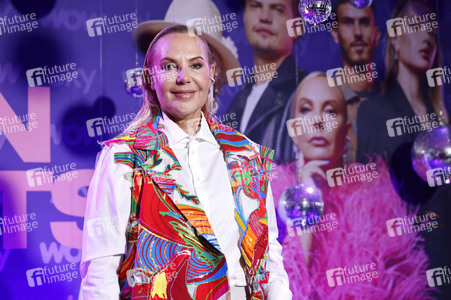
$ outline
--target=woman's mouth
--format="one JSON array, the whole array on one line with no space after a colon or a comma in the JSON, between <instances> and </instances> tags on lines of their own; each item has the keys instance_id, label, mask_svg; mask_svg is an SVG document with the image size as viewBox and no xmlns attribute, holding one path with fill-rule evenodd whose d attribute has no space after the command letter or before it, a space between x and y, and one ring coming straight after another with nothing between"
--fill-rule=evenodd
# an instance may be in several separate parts
<instances>
[{"instance_id":1,"label":"woman's mouth","mask_svg":"<svg viewBox=\"0 0 451 300\"><path fill-rule=\"evenodd\" d=\"M421 57L427 60L429 60L430 56L430 51L427 49L421 49L419 52Z\"/></svg>"},{"instance_id":2,"label":"woman's mouth","mask_svg":"<svg viewBox=\"0 0 451 300\"><path fill-rule=\"evenodd\" d=\"M194 90L175 90L171 91L177 98L188 99L192 98L195 95L196 91Z\"/></svg>"},{"instance_id":3,"label":"woman's mouth","mask_svg":"<svg viewBox=\"0 0 451 300\"><path fill-rule=\"evenodd\" d=\"M312 138L308 141L314 146L319 147L324 147L329 145L330 144L328 140L324 138L319 136L316 136Z\"/></svg>"}]
</instances>

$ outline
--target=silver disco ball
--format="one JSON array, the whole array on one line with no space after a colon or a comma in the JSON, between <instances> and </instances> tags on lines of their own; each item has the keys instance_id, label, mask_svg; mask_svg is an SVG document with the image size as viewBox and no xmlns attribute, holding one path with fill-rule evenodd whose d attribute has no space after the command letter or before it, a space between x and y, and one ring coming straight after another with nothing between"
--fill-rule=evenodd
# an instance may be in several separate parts
<instances>
[{"instance_id":1,"label":"silver disco ball","mask_svg":"<svg viewBox=\"0 0 451 300\"><path fill-rule=\"evenodd\" d=\"M354 7L363 9L368 7L372 4L373 0L350 0L351 5L355 6Z\"/></svg>"},{"instance_id":2,"label":"silver disco ball","mask_svg":"<svg viewBox=\"0 0 451 300\"><path fill-rule=\"evenodd\" d=\"M434 175L433 172L436 171L446 177L448 173L448 182L449 180L449 175L451 168L451 125L445 125L447 126L442 126L432 129L430 132L426 131L421 132L415 139L412 150L412 161L413 167L417 174L424 180L429 183Z\"/></svg>"},{"instance_id":3,"label":"silver disco ball","mask_svg":"<svg viewBox=\"0 0 451 300\"><path fill-rule=\"evenodd\" d=\"M278 211L279 215L283 221L292 223L294 227L306 228L315 225L319 220L323 212L324 203L322 199L322 194L318 189L300 184L301 185L295 185L288 188L283 192L278 204Z\"/></svg>"},{"instance_id":4,"label":"silver disco ball","mask_svg":"<svg viewBox=\"0 0 451 300\"><path fill-rule=\"evenodd\" d=\"M330 0L301 0L299 4L299 10L300 14L306 22L310 23L315 25L325 21L329 17L332 8Z\"/></svg>"}]
</instances>

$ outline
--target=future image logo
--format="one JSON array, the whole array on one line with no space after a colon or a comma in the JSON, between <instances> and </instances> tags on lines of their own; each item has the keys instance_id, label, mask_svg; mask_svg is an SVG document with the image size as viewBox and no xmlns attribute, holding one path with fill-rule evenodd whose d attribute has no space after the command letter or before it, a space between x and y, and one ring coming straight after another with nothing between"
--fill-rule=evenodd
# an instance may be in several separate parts
<instances>
[{"instance_id":1,"label":"future image logo","mask_svg":"<svg viewBox=\"0 0 451 300\"><path fill-rule=\"evenodd\" d=\"M330 187L340 186L346 184L366 181L370 182L376 178L377 178L378 174L376 170L376 163L371 163L366 165L358 164L352 165L348 167L342 168L337 168L331 169L326 171L327 180Z\"/></svg>"},{"instance_id":2,"label":"future image logo","mask_svg":"<svg viewBox=\"0 0 451 300\"><path fill-rule=\"evenodd\" d=\"M30 87L47 85L52 85L64 82L70 82L74 79L78 78L79 75L76 69L76 63L66 63L68 64L41 67L27 70L26 73L28 84Z\"/></svg>"},{"instance_id":3,"label":"future image logo","mask_svg":"<svg viewBox=\"0 0 451 300\"><path fill-rule=\"evenodd\" d=\"M437 168L429 170L426 173L427 180L430 187L440 186L445 184L449 184L451 179L451 167L445 167L443 168Z\"/></svg>"},{"instance_id":4,"label":"future image logo","mask_svg":"<svg viewBox=\"0 0 451 300\"><path fill-rule=\"evenodd\" d=\"M286 23L288 34L291 37L298 37L303 35L305 31L305 27L304 20L300 17L298 18L290 19L286 21Z\"/></svg>"},{"instance_id":5,"label":"future image logo","mask_svg":"<svg viewBox=\"0 0 451 300\"><path fill-rule=\"evenodd\" d=\"M70 163L63 165L55 165L51 167L45 166L27 170L26 172L27 180L29 187L41 186L47 184L52 184L57 181L61 182L63 181L70 182L74 179L78 178L78 172L76 169L76 163Z\"/></svg>"},{"instance_id":6,"label":"future image logo","mask_svg":"<svg viewBox=\"0 0 451 300\"><path fill-rule=\"evenodd\" d=\"M450 84L451 82L451 69L450 69L446 66L442 68L438 67L440 68L429 69L426 73L428 84L431 87L442 86L445 84Z\"/></svg>"},{"instance_id":7,"label":"future image logo","mask_svg":"<svg viewBox=\"0 0 451 300\"><path fill-rule=\"evenodd\" d=\"M326 21L313 25L309 25L300 17L287 20L286 23L287 31L289 36L295 38L302 36L305 34L313 34L319 32L330 32L334 29L338 28L338 22L336 19L336 13L331 13Z\"/></svg>"},{"instance_id":8,"label":"future image logo","mask_svg":"<svg viewBox=\"0 0 451 300\"><path fill-rule=\"evenodd\" d=\"M198 18L190 19L186 21L186 25L188 28L188 33L190 36L201 35L204 33L208 34L212 34L225 31L230 32L233 30L238 28L238 23L236 20L236 13L229 13L231 14L219 15L215 15L210 17L206 16L202 18Z\"/></svg>"},{"instance_id":9,"label":"future image logo","mask_svg":"<svg viewBox=\"0 0 451 300\"><path fill-rule=\"evenodd\" d=\"M111 117L106 116L102 118L100 117L86 120L86 125L89 137L100 137L107 134L118 134L126 129L129 125L131 121L135 118L136 114L131 112L130 114L120 115L115 115Z\"/></svg>"},{"instance_id":10,"label":"future image logo","mask_svg":"<svg viewBox=\"0 0 451 300\"><path fill-rule=\"evenodd\" d=\"M309 134L321 132L330 132L338 126L338 122L336 120L336 113L332 113L324 116L315 116L309 117L309 116L291 119L287 120L286 124L289 136L294 137L299 136L303 134Z\"/></svg>"},{"instance_id":11,"label":"future image logo","mask_svg":"<svg viewBox=\"0 0 451 300\"><path fill-rule=\"evenodd\" d=\"M233 87L237 85L242 85L243 83L242 79L243 69L241 68L235 68L233 69L227 70L226 75L229 86Z\"/></svg>"},{"instance_id":12,"label":"future image logo","mask_svg":"<svg viewBox=\"0 0 451 300\"><path fill-rule=\"evenodd\" d=\"M412 16L406 16L403 18L397 18L386 20L387 32L390 37L396 37L401 35L414 33L424 31L430 32L434 31L438 28L438 24L435 13L431 13L429 14L425 14L420 16L416 15Z\"/></svg>"},{"instance_id":13,"label":"future image logo","mask_svg":"<svg viewBox=\"0 0 451 300\"><path fill-rule=\"evenodd\" d=\"M258 79L263 82L272 80L273 78L277 78L278 75L276 70L276 66L275 62L270 64L261 65L259 66L255 65L252 67L236 68L227 70L226 73L228 85L232 87L243 85L244 83L251 84L255 83Z\"/></svg>"},{"instance_id":14,"label":"future image logo","mask_svg":"<svg viewBox=\"0 0 451 300\"><path fill-rule=\"evenodd\" d=\"M36 20L36 13L29 13L31 14L20 15L8 16L0 17L0 35L13 34L19 32L23 32L25 31L30 32L38 27L38 23Z\"/></svg>"},{"instance_id":15,"label":"future image logo","mask_svg":"<svg viewBox=\"0 0 451 300\"><path fill-rule=\"evenodd\" d=\"M408 116L390 119L386 121L386 126L389 137L394 137L401 136L405 134L409 134L416 133L423 131L430 131L435 128L439 128L439 124L437 116L435 113L430 113L432 114L420 115L421 116L415 115L409 118Z\"/></svg>"},{"instance_id":16,"label":"future image logo","mask_svg":"<svg viewBox=\"0 0 451 300\"><path fill-rule=\"evenodd\" d=\"M434 229L438 228L437 214L433 213L414 216L407 216L390 219L386 221L387 234L391 237L396 237L401 236L407 234L414 234L418 232L430 232Z\"/></svg>"},{"instance_id":17,"label":"future image logo","mask_svg":"<svg viewBox=\"0 0 451 300\"><path fill-rule=\"evenodd\" d=\"M41 286L45 284L52 284L62 282L70 282L75 279L79 277L78 269L75 263L69 264L59 264L49 267L46 265L42 267L26 270L26 274L27 280L29 287L34 287Z\"/></svg>"},{"instance_id":18,"label":"future image logo","mask_svg":"<svg viewBox=\"0 0 451 300\"><path fill-rule=\"evenodd\" d=\"M105 34L110 34L118 32L130 32L138 26L137 17L135 13L129 13L122 15L115 15L112 17L108 17L88 19L86 22L86 26L88 34L91 37L101 36Z\"/></svg>"},{"instance_id":19,"label":"future image logo","mask_svg":"<svg viewBox=\"0 0 451 300\"><path fill-rule=\"evenodd\" d=\"M86 225L87 231L89 236L94 237L103 235L108 232L116 232L119 225L119 221L116 217L108 218L104 218L98 217L100 218L94 218L87 220L86 221Z\"/></svg>"},{"instance_id":20,"label":"future image logo","mask_svg":"<svg viewBox=\"0 0 451 300\"><path fill-rule=\"evenodd\" d=\"M426 271L426 275L429 287L437 287L446 284L451 284L451 272L450 267L449 269L447 265L443 268L439 267L439 268L430 269Z\"/></svg>"},{"instance_id":21,"label":"future image logo","mask_svg":"<svg viewBox=\"0 0 451 300\"><path fill-rule=\"evenodd\" d=\"M26 271L26 273L28 284L31 287L40 286L44 284L45 283L44 270L41 268L36 268L34 269L30 269Z\"/></svg>"},{"instance_id":22,"label":"future image logo","mask_svg":"<svg viewBox=\"0 0 451 300\"><path fill-rule=\"evenodd\" d=\"M332 287L340 286L364 281L371 282L373 279L378 278L378 273L376 270L376 263L372 263L370 264L358 265L341 267L327 270L326 273L327 281L329 286Z\"/></svg>"},{"instance_id":23,"label":"future image logo","mask_svg":"<svg viewBox=\"0 0 451 300\"><path fill-rule=\"evenodd\" d=\"M332 69L327 70L326 73L328 84L330 87L341 86L345 84L349 84L359 82L371 82L377 78L378 78L378 74L375 62L370 64L362 65L356 65L351 67L346 66L342 68L340 67Z\"/></svg>"}]
</instances>

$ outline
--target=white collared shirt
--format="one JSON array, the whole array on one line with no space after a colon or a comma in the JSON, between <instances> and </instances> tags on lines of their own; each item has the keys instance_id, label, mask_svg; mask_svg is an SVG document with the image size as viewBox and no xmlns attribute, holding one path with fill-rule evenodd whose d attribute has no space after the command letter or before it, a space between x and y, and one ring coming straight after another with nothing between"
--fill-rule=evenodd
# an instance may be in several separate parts
<instances>
[{"instance_id":1,"label":"white collared shirt","mask_svg":"<svg viewBox=\"0 0 451 300\"><path fill-rule=\"evenodd\" d=\"M268 86L269 85L269 81L259 84L254 84L252 87L251 93L249 95L247 99L240 124L240 132L244 133L247 128L249 124L248 124L255 109L261 97Z\"/></svg>"},{"instance_id":2,"label":"white collared shirt","mask_svg":"<svg viewBox=\"0 0 451 300\"><path fill-rule=\"evenodd\" d=\"M117 271L120 267L122 257L126 252L126 239L127 222L130 212L130 183L122 176L131 170L125 165L114 163L114 152L127 152L128 145L113 145L102 150L89 190L83 237L83 249L81 266L82 282L81 289L85 299L119 299L119 288ZM235 203L224 156L203 115L200 128L196 134L190 136L186 133L164 113L161 122L165 125L162 131L166 134L169 143L183 169L173 173L177 183L185 190L198 196L201 208L205 211L223 254L225 255L229 271L229 284L232 288L232 300L243 300L233 287L246 285L245 275L240 263L241 254L239 245L240 231L234 217ZM268 295L270 300L290 300L292 296L289 290L288 276L283 267L283 260L281 254L281 246L277 240L278 233L274 205L271 189L269 186L266 204L267 204L269 233L269 251L267 267L270 272ZM95 238L88 234L86 228L87 221L100 217L108 217L117 221L115 229ZM180 195L174 192L173 200L176 204L180 199ZM105 245L112 245L107 250Z\"/></svg>"}]
</instances>

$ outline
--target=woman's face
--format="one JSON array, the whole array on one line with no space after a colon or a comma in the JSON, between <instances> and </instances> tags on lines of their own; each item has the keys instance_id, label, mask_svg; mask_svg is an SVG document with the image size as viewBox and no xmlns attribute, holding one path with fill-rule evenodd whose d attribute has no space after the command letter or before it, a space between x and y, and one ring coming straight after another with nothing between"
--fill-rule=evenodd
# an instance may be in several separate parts
<instances>
[{"instance_id":1,"label":"woman's face","mask_svg":"<svg viewBox=\"0 0 451 300\"><path fill-rule=\"evenodd\" d=\"M325 77L316 77L310 79L304 80L300 89L295 97L294 118L302 118L303 125L298 125L300 130L293 140L301 150L306 162L313 160L330 160L330 164L338 165L342 154L346 139L346 135L350 129L351 124L346 121L346 106L344 97L340 89L336 87L332 88L329 86Z\"/></svg>"},{"instance_id":2,"label":"woman's face","mask_svg":"<svg viewBox=\"0 0 451 300\"><path fill-rule=\"evenodd\" d=\"M162 110L175 121L186 120L200 117L202 108L206 102L211 82L210 76L214 76L214 66L210 66L208 62L208 52L203 41L197 37L192 37L186 33L172 33L162 37L156 42L149 67L152 73L152 81L151 88L156 92L159 103Z\"/></svg>"},{"instance_id":3,"label":"woman's face","mask_svg":"<svg viewBox=\"0 0 451 300\"><path fill-rule=\"evenodd\" d=\"M428 15L430 22L430 10L420 3L414 2L407 7L404 15L400 16L402 18L407 17L413 24L407 22L406 26L411 31L390 39L397 53L399 62L409 69L421 74L432 67L435 57L437 49L437 29L432 29L428 32L427 30L423 31L414 31L415 29L427 25L420 22L416 22L415 17L416 15L418 21L420 16Z\"/></svg>"}]
</instances>

